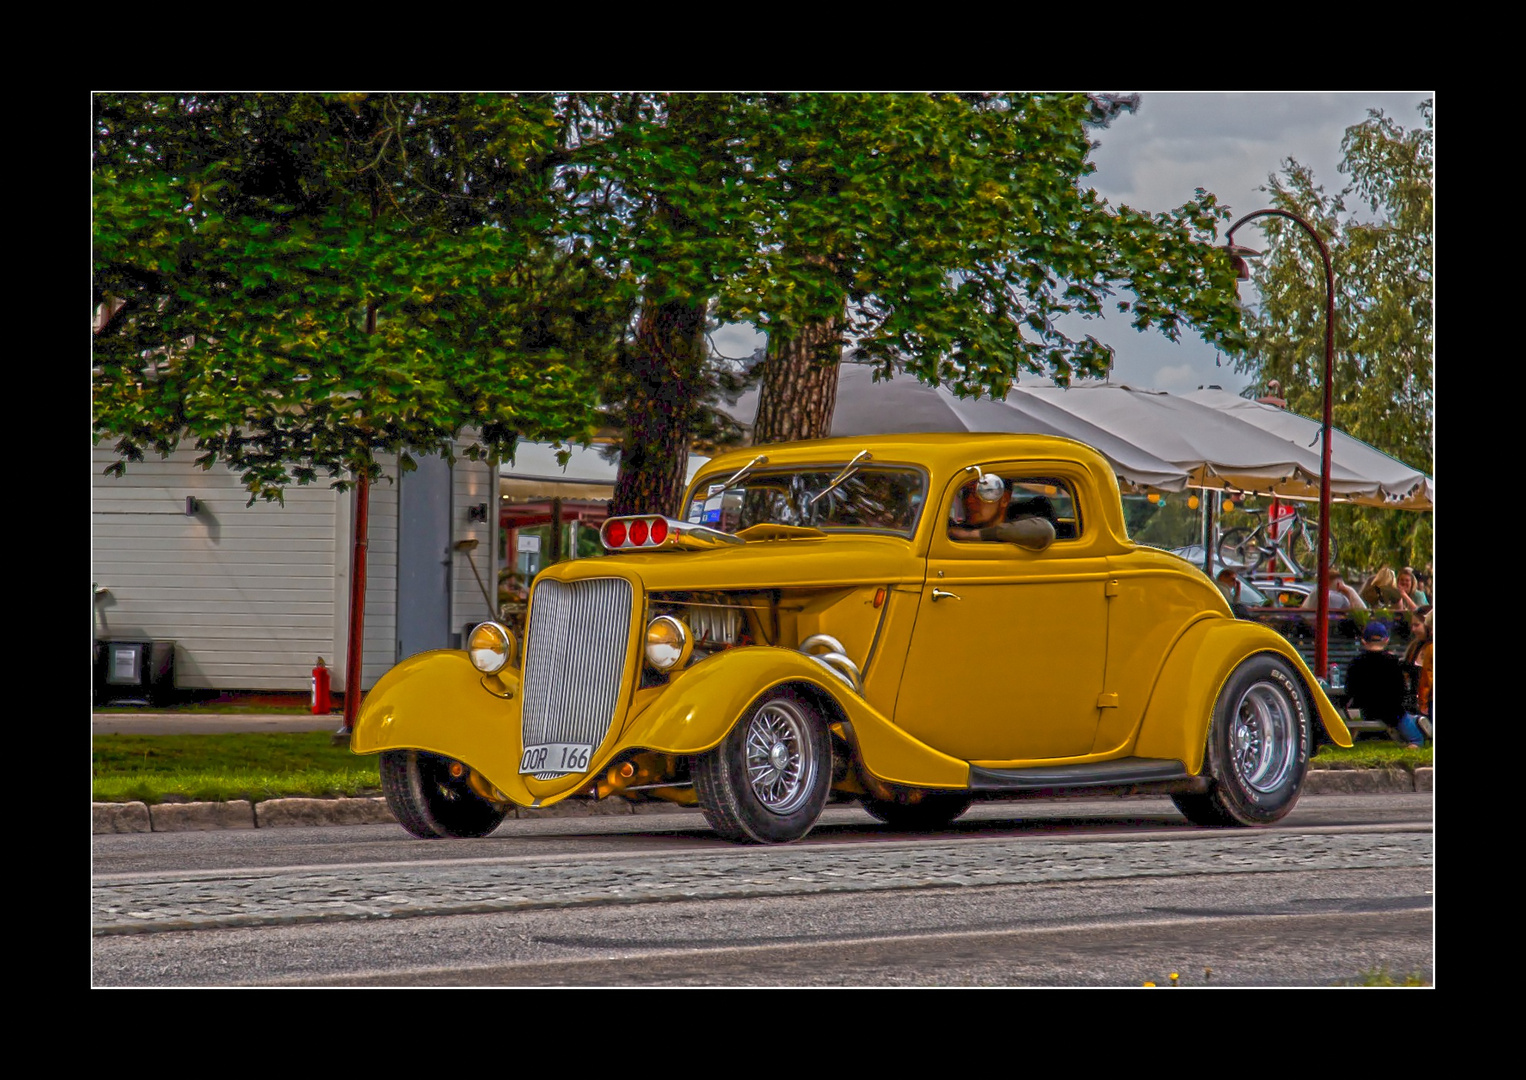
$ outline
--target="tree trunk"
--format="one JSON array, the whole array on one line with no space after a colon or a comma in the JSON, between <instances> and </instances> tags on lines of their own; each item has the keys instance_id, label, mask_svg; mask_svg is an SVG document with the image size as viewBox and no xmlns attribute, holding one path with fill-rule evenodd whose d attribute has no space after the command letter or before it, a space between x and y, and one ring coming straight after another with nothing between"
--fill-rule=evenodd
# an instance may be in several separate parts
<instances>
[{"instance_id":1,"label":"tree trunk","mask_svg":"<svg viewBox=\"0 0 1526 1080\"><path fill-rule=\"evenodd\" d=\"M655 305L642 312L633 351L627 360L627 421L610 514L614 515L653 513L678 517L686 477L691 406L700 385L705 359L705 304L679 300Z\"/></svg>"},{"instance_id":2,"label":"tree trunk","mask_svg":"<svg viewBox=\"0 0 1526 1080\"><path fill-rule=\"evenodd\" d=\"M828 437L835 408L842 347L842 318L835 317L826 321L806 324L793 336L779 340L771 337L764 362L757 414L753 430L753 445L776 442Z\"/></svg>"}]
</instances>

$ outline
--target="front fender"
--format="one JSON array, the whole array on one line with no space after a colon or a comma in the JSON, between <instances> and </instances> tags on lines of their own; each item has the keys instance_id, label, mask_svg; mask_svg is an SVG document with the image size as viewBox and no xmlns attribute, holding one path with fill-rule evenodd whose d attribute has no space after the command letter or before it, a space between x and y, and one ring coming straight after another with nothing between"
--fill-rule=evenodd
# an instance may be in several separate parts
<instances>
[{"instance_id":1,"label":"front fender","mask_svg":"<svg viewBox=\"0 0 1526 1080\"><path fill-rule=\"evenodd\" d=\"M440 650L416 654L391 668L364 697L349 741L353 753L369 754L391 749L422 749L466 762L517 803L528 806L535 800L519 778L520 720L520 688L518 675L511 668L489 677L477 671L464 651Z\"/></svg>"},{"instance_id":2,"label":"front fender","mask_svg":"<svg viewBox=\"0 0 1526 1080\"><path fill-rule=\"evenodd\" d=\"M828 696L851 726L865 768L887 782L930 787L967 787L969 763L941 753L911 737L847 687L820 662L793 650L768 647L746 647L719 653L702 661L671 681L667 689L628 725L620 740L621 744L674 754L696 754L718 745L734 724L763 693L784 683L806 683Z\"/></svg>"},{"instance_id":3,"label":"front fender","mask_svg":"<svg viewBox=\"0 0 1526 1080\"><path fill-rule=\"evenodd\" d=\"M1236 666L1256 653L1274 653L1293 667L1308 692L1331 740L1342 747L1352 746L1352 738L1340 715L1292 644L1270 628L1242 620L1231 620L1209 615L1189 625L1174 644L1156 682L1141 722L1135 753L1138 757L1182 760L1193 774L1202 770L1208 729L1219 693Z\"/></svg>"}]
</instances>

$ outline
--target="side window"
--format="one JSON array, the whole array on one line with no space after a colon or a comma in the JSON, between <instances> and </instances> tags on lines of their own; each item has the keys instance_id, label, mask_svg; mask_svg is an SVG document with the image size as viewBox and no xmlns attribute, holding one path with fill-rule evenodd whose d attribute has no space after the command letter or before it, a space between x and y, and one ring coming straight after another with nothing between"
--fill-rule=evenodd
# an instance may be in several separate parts
<instances>
[{"instance_id":1,"label":"side window","mask_svg":"<svg viewBox=\"0 0 1526 1080\"><path fill-rule=\"evenodd\" d=\"M981 479L964 485L956 491L949 515L951 534L956 539L969 539L958 530L976 528L1033 517L1045 519L1054 527L1056 541L1075 540L1083 535L1072 484L1063 478L1010 470L995 469L981 474Z\"/></svg>"},{"instance_id":2,"label":"side window","mask_svg":"<svg viewBox=\"0 0 1526 1080\"><path fill-rule=\"evenodd\" d=\"M1023 476L1013 477L1009 516L1023 516L1029 514L1046 518L1055 526L1057 541L1074 540L1082 535L1076 500L1070 483L1062 478Z\"/></svg>"}]
</instances>

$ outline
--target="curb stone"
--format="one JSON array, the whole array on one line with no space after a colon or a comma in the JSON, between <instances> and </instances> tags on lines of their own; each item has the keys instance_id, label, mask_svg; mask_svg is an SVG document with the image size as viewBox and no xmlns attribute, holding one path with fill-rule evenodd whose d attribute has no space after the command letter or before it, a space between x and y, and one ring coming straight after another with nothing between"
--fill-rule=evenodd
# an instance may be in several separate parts
<instances>
[{"instance_id":1,"label":"curb stone","mask_svg":"<svg viewBox=\"0 0 1526 1080\"><path fill-rule=\"evenodd\" d=\"M144 833L152 831L148 807L142 802L123 803L92 803L93 834L97 835L121 833Z\"/></svg>"},{"instance_id":2,"label":"curb stone","mask_svg":"<svg viewBox=\"0 0 1526 1080\"><path fill-rule=\"evenodd\" d=\"M1385 769L1311 770L1307 775L1303 794L1343 794L1408 793L1418 790L1417 780L1406 769Z\"/></svg>"},{"instance_id":3,"label":"curb stone","mask_svg":"<svg viewBox=\"0 0 1526 1080\"><path fill-rule=\"evenodd\" d=\"M200 831L218 829L253 829L257 827L252 803L247 800L232 800L227 802L205 802L169 803L156 805L149 812L152 832Z\"/></svg>"}]
</instances>

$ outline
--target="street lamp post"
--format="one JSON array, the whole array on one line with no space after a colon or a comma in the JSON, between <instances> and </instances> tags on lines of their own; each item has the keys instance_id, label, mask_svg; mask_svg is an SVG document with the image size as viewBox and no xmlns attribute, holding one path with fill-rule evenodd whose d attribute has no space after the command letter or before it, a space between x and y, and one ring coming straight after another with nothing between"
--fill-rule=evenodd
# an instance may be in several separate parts
<instances>
[{"instance_id":1,"label":"street lamp post","mask_svg":"<svg viewBox=\"0 0 1526 1080\"><path fill-rule=\"evenodd\" d=\"M1225 246L1244 277L1249 277L1242 257L1260 254L1252 249L1236 247L1233 243L1234 234L1239 227L1254 219L1265 216L1278 216L1289 220L1300 226L1314 241L1322 259L1325 273L1326 299L1324 350L1323 417L1320 487L1320 512L1317 587L1318 591L1315 672L1318 678L1328 679L1329 549L1333 408L1335 299L1333 266L1327 246L1312 226L1298 215L1279 209L1263 209L1242 217L1231 226L1226 235Z\"/></svg>"}]
</instances>

